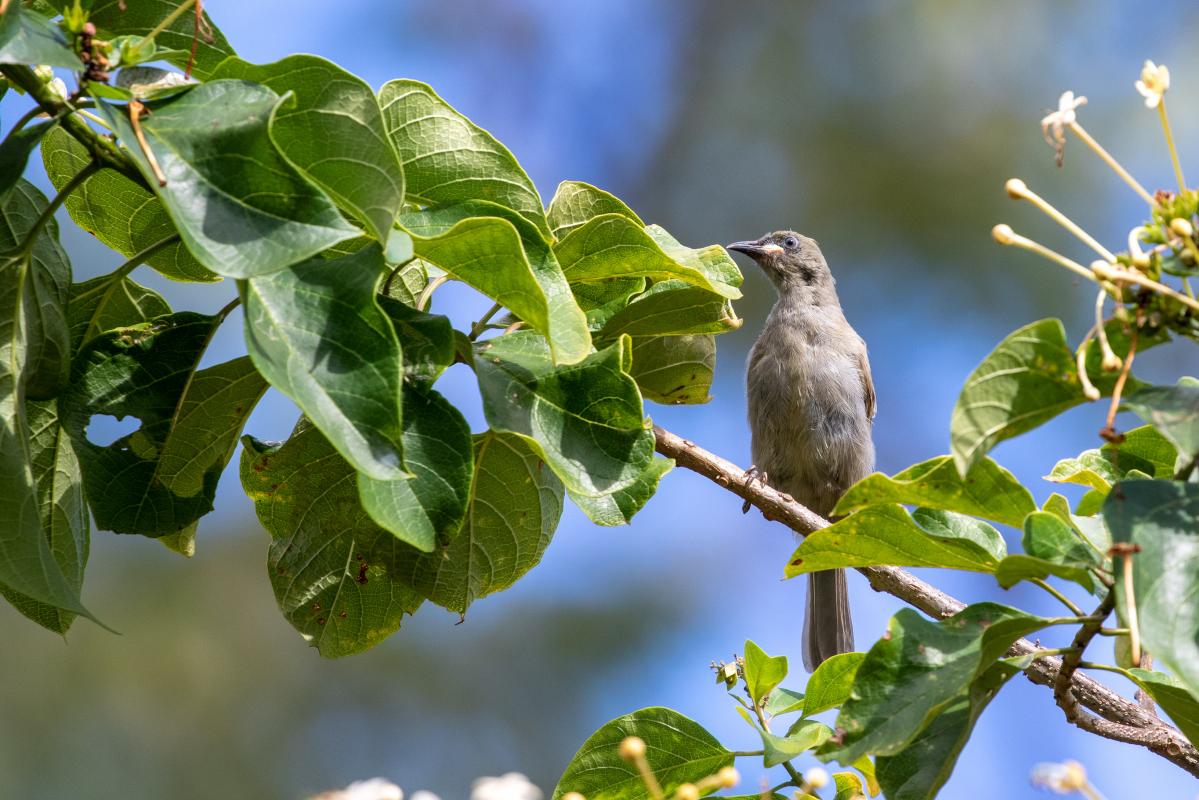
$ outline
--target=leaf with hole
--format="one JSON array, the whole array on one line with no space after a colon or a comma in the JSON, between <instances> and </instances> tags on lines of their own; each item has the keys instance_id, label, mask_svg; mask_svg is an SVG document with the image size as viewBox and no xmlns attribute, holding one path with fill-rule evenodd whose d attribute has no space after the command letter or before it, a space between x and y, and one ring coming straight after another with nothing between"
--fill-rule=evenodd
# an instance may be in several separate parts
<instances>
[{"instance_id":1,"label":"leaf with hole","mask_svg":"<svg viewBox=\"0 0 1199 800\"><path fill-rule=\"evenodd\" d=\"M201 85L181 95L147 105L151 111L140 120L141 132L166 181L161 185L136 135L127 108L99 102L100 111L165 206L189 250L209 270L228 277L246 278L276 272L306 259L343 240L356 236L359 231L347 223L324 192L307 180L281 156L268 135L269 120L280 99L270 88L243 81L221 80Z\"/></svg>"}]
</instances>

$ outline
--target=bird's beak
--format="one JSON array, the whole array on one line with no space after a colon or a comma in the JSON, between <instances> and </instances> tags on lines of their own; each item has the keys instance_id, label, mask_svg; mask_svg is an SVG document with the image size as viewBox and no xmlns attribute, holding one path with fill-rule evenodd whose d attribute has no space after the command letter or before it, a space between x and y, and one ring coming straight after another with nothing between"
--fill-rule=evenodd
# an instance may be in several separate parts
<instances>
[{"instance_id":1,"label":"bird's beak","mask_svg":"<svg viewBox=\"0 0 1199 800\"><path fill-rule=\"evenodd\" d=\"M782 248L777 245L772 243L762 244L757 241L739 241L727 245L726 249L746 254L755 260L763 256L776 254L782 251Z\"/></svg>"}]
</instances>

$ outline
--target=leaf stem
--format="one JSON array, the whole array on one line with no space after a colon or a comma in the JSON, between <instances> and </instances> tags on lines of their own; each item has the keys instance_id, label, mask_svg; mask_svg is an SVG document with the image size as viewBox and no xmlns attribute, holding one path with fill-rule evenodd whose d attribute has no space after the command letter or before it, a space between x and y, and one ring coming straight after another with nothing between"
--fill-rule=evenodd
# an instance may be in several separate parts
<instances>
[{"instance_id":1,"label":"leaf stem","mask_svg":"<svg viewBox=\"0 0 1199 800\"><path fill-rule=\"evenodd\" d=\"M217 312L215 316L219 317L219 321L223 322L231 312L239 306L241 302L241 297L236 297Z\"/></svg>"},{"instance_id":2,"label":"leaf stem","mask_svg":"<svg viewBox=\"0 0 1199 800\"><path fill-rule=\"evenodd\" d=\"M21 254L29 254L32 250L37 238L69 195L90 177L101 169L101 165L97 161L93 160L69 180L50 202L28 231L22 243L14 251Z\"/></svg>"},{"instance_id":3,"label":"leaf stem","mask_svg":"<svg viewBox=\"0 0 1199 800\"><path fill-rule=\"evenodd\" d=\"M758 702L754 701L751 695L751 702L752 708L764 732L770 733L769 723L761 706ZM796 786L802 785L803 781L802 775L798 771L790 762L790 760L782 761L782 765ZM746 685L746 692L749 693L749 689Z\"/></svg>"},{"instance_id":4,"label":"leaf stem","mask_svg":"<svg viewBox=\"0 0 1199 800\"><path fill-rule=\"evenodd\" d=\"M22 129L27 124L39 115L47 113L39 104L31 109L19 118L10 130L6 138L11 137Z\"/></svg>"},{"instance_id":5,"label":"leaf stem","mask_svg":"<svg viewBox=\"0 0 1199 800\"><path fill-rule=\"evenodd\" d=\"M185 0L179 6L166 17L153 29L143 38L146 40L151 40L161 33L183 15L197 0Z\"/></svg>"},{"instance_id":6,"label":"leaf stem","mask_svg":"<svg viewBox=\"0 0 1199 800\"><path fill-rule=\"evenodd\" d=\"M426 311L430 303L434 291L450 279L449 274L443 274L429 281L426 285L417 299L416 308L421 311Z\"/></svg>"},{"instance_id":7,"label":"leaf stem","mask_svg":"<svg viewBox=\"0 0 1199 800\"><path fill-rule=\"evenodd\" d=\"M144 263L162 249L179 240L179 235L175 233L148 246L135 254L109 274L106 288L91 316L83 337L83 343L89 340L100 316L120 282L137 267Z\"/></svg>"},{"instance_id":8,"label":"leaf stem","mask_svg":"<svg viewBox=\"0 0 1199 800\"><path fill-rule=\"evenodd\" d=\"M764 750L755 750L753 751L729 751L736 757L753 757L764 756L765 752Z\"/></svg>"},{"instance_id":9,"label":"leaf stem","mask_svg":"<svg viewBox=\"0 0 1199 800\"><path fill-rule=\"evenodd\" d=\"M1079 661L1078 667L1084 669L1096 670L1110 672L1121 675L1132 680L1132 677L1128 670L1114 665L1105 664L1097 662L1085 661Z\"/></svg>"},{"instance_id":10,"label":"leaf stem","mask_svg":"<svg viewBox=\"0 0 1199 800\"><path fill-rule=\"evenodd\" d=\"M1058 600L1079 618L1085 616L1085 612L1062 593L1043 579L1036 578L1031 580L1032 583L1050 594Z\"/></svg>"},{"instance_id":11,"label":"leaf stem","mask_svg":"<svg viewBox=\"0 0 1199 800\"><path fill-rule=\"evenodd\" d=\"M474 341L486 330L488 322L503 308L502 304L497 302L481 317L479 321L472 324L468 339Z\"/></svg>"}]
</instances>

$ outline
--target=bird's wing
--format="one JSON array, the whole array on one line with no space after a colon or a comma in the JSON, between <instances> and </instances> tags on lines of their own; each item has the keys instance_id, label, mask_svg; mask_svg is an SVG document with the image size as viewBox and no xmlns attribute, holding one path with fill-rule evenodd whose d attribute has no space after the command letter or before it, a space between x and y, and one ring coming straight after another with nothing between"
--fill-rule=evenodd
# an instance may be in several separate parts
<instances>
[{"instance_id":1,"label":"bird's wing","mask_svg":"<svg viewBox=\"0 0 1199 800\"><path fill-rule=\"evenodd\" d=\"M872 379L871 372L865 348L864 347L859 351L858 358L858 363L863 389L865 405L868 418L874 419L877 411L876 402L876 395Z\"/></svg>"}]
</instances>

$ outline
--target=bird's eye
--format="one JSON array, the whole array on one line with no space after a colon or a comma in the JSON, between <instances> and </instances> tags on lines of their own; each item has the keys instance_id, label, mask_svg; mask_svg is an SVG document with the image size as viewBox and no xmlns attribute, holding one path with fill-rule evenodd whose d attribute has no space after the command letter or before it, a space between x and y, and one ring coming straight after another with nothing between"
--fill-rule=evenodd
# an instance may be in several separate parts
<instances>
[{"instance_id":1,"label":"bird's eye","mask_svg":"<svg viewBox=\"0 0 1199 800\"><path fill-rule=\"evenodd\" d=\"M792 236L788 236L783 240L783 244L786 249L792 250L798 247L798 241L796 237Z\"/></svg>"}]
</instances>

